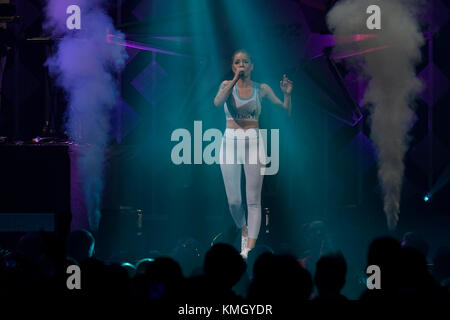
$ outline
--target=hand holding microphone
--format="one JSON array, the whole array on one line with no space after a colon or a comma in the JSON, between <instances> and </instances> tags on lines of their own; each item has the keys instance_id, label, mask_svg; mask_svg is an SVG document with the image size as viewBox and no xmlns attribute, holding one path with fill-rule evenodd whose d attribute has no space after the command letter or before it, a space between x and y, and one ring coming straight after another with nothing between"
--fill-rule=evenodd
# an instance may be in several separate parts
<instances>
[{"instance_id":1,"label":"hand holding microphone","mask_svg":"<svg viewBox=\"0 0 450 320\"><path fill-rule=\"evenodd\" d=\"M244 78L245 72L243 67L238 67L235 72L235 75L234 80L236 81L240 79Z\"/></svg>"}]
</instances>

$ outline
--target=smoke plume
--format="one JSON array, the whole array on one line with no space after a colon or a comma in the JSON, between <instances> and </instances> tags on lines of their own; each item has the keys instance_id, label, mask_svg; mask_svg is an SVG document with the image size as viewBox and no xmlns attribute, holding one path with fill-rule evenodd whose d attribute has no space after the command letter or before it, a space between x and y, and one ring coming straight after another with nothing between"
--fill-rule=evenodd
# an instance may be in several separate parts
<instances>
[{"instance_id":1,"label":"smoke plume","mask_svg":"<svg viewBox=\"0 0 450 320\"><path fill-rule=\"evenodd\" d=\"M369 78L370 82L363 101L371 107L371 138L377 149L378 155L378 174L384 200L384 210L390 231L395 229L399 218L400 199L404 170L404 156L408 148L408 132L413 123L414 113L412 106L414 98L423 88L415 73L415 64L419 62L421 58L420 48L425 43L419 27L418 14L423 1L413 0L340 0L330 11L327 16L327 24L336 37L337 45L334 50L339 52L350 51L364 51L372 48L388 46L387 48L351 58L346 60L349 64L363 73ZM366 21L370 15L366 11L369 5L378 5L381 10L381 30L369 30L366 25ZM349 43L341 40L357 34L373 34L377 36L371 40Z\"/></svg>"},{"instance_id":2,"label":"smoke plume","mask_svg":"<svg viewBox=\"0 0 450 320\"><path fill-rule=\"evenodd\" d=\"M69 138L77 144L78 162L89 221L91 229L96 230L100 219L100 202L103 186L104 150L110 138L110 111L115 105L118 94L118 90L115 75L123 67L126 57L124 47L107 43L106 38L108 33L123 37L114 27L111 19L107 14L103 5L108 1L100 0L48 0L45 10L46 18L44 25L45 29L51 32L52 36L62 38L57 44L57 52L46 62L52 74L56 76L57 84L63 88L67 95L68 104L65 124ZM78 5L81 10L81 30L67 30L66 21L70 15L65 12L70 5Z\"/></svg>"}]
</instances>

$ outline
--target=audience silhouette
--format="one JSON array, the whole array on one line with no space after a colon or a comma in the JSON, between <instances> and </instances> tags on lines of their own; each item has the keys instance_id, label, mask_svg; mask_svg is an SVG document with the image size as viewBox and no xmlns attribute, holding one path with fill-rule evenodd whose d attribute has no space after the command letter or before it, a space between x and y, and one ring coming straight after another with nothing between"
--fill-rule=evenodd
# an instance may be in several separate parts
<instances>
[{"instance_id":1,"label":"audience silhouette","mask_svg":"<svg viewBox=\"0 0 450 320\"><path fill-rule=\"evenodd\" d=\"M316 269L314 278L314 282L317 288L318 295L314 300L323 301L344 301L348 299L340 293L346 282L347 264L343 255L339 251L339 253L323 255L316 264Z\"/></svg>"},{"instance_id":2,"label":"audience silhouette","mask_svg":"<svg viewBox=\"0 0 450 320\"><path fill-rule=\"evenodd\" d=\"M262 245L255 247L245 262L233 246L223 243L214 243L204 255L197 240L189 238L179 242L172 252L172 256L156 256L135 261L100 261L95 256L95 239L88 230L76 230L69 234L65 254L55 238L48 234L35 232L26 234L19 240L14 251L0 250L0 297L28 299L42 301L53 297L89 301L97 300L101 297L113 302L133 301L156 303L175 303L180 305L188 303L243 304L278 304L294 306L311 301L315 303L342 302L349 301L341 292L345 285L348 270L346 260L340 251L321 255L314 267L314 279L295 256L277 254L269 247ZM427 262L429 246L424 239L413 233L406 233L401 243L392 237L374 238L368 249L366 266L375 265L381 269L381 290L366 289L360 297L360 301L400 301L449 299L450 275L450 247L439 248L433 258L432 268ZM66 269L69 265L78 265L82 273L80 290L69 290L66 285L67 276ZM317 290L313 295L313 285Z\"/></svg>"}]
</instances>

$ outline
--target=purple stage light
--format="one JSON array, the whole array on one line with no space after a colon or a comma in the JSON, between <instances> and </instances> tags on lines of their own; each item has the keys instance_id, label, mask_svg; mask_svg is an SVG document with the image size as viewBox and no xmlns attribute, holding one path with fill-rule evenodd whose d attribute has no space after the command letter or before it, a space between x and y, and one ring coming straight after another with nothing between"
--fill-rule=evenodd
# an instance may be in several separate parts
<instances>
[{"instance_id":1,"label":"purple stage light","mask_svg":"<svg viewBox=\"0 0 450 320\"><path fill-rule=\"evenodd\" d=\"M178 53L171 51L154 48L146 45L142 43L123 39L112 34L107 34L106 39L107 42L110 43L123 46L137 49L147 51L155 52L164 54L169 55L182 56L186 56L186 55L179 53Z\"/></svg>"},{"instance_id":2,"label":"purple stage light","mask_svg":"<svg viewBox=\"0 0 450 320\"><path fill-rule=\"evenodd\" d=\"M342 59L354 56L365 54L381 50L388 48L388 46L379 46L381 47L377 47L364 50L355 52L345 53L336 53L331 55L332 58L336 60Z\"/></svg>"}]
</instances>

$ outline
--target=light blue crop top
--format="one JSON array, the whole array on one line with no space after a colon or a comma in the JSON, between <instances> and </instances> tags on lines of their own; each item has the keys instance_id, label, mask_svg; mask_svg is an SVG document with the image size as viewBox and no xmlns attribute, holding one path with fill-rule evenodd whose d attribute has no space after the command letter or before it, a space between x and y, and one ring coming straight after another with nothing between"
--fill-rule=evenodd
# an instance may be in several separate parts
<instances>
[{"instance_id":1,"label":"light blue crop top","mask_svg":"<svg viewBox=\"0 0 450 320\"><path fill-rule=\"evenodd\" d=\"M236 83L233 88L232 94L229 98L224 104L224 109L227 120L249 120L258 121L259 117L261 113L261 107L260 94L259 83L253 82L252 93L250 97L246 99L239 96L239 92ZM229 104L226 103L229 102Z\"/></svg>"}]
</instances>

